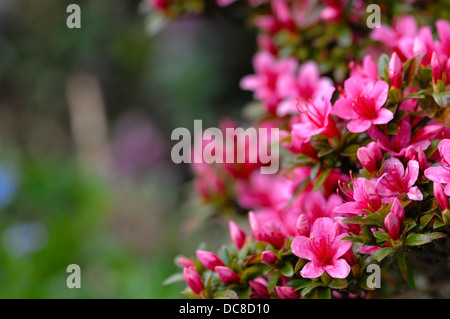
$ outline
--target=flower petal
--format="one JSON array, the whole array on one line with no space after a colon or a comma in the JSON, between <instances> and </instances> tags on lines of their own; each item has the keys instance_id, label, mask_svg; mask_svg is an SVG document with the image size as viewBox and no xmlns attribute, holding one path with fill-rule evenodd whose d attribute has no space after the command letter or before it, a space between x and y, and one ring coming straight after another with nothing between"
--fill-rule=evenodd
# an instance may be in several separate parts
<instances>
[{"instance_id":1,"label":"flower petal","mask_svg":"<svg viewBox=\"0 0 450 319\"><path fill-rule=\"evenodd\" d=\"M291 249L293 254L301 258L312 260L314 256L313 252L310 248L310 243L311 239L307 237L303 236L298 236L293 239L293 240L291 244Z\"/></svg>"},{"instance_id":2,"label":"flower petal","mask_svg":"<svg viewBox=\"0 0 450 319\"><path fill-rule=\"evenodd\" d=\"M315 278L319 277L324 273L324 269L321 267L317 265L312 262L308 262L303 268L300 273L301 276L305 278Z\"/></svg>"},{"instance_id":3,"label":"flower petal","mask_svg":"<svg viewBox=\"0 0 450 319\"><path fill-rule=\"evenodd\" d=\"M325 265L323 268L331 277L336 278L346 278L349 274L351 269L348 263L343 259L335 259L332 265Z\"/></svg>"}]
</instances>

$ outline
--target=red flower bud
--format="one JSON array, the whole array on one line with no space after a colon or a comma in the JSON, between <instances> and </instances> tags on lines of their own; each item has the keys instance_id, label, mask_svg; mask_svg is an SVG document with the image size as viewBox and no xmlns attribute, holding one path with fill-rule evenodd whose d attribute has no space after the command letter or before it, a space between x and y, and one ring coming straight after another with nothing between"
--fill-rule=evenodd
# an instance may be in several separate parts
<instances>
[{"instance_id":1,"label":"red flower bud","mask_svg":"<svg viewBox=\"0 0 450 319\"><path fill-rule=\"evenodd\" d=\"M296 292L294 287L284 286L276 286L275 289L277 294L280 298L281 299L297 299L299 298L299 294Z\"/></svg>"},{"instance_id":2,"label":"red flower bud","mask_svg":"<svg viewBox=\"0 0 450 319\"><path fill-rule=\"evenodd\" d=\"M296 224L298 235L303 236L308 236L310 231L310 227L308 219L305 214L301 214L298 219L297 222L297 226Z\"/></svg>"},{"instance_id":3,"label":"red flower bud","mask_svg":"<svg viewBox=\"0 0 450 319\"><path fill-rule=\"evenodd\" d=\"M431 66L433 81L435 83L437 83L438 80L442 79L442 67L440 62L437 56L436 52L433 52L431 59L430 66Z\"/></svg>"},{"instance_id":4,"label":"red flower bud","mask_svg":"<svg viewBox=\"0 0 450 319\"><path fill-rule=\"evenodd\" d=\"M240 276L234 272L234 271L229 268L225 266L218 266L214 269L217 274L220 280L221 280L226 284L240 283Z\"/></svg>"},{"instance_id":5,"label":"red flower bud","mask_svg":"<svg viewBox=\"0 0 450 319\"><path fill-rule=\"evenodd\" d=\"M366 147L362 147L358 149L357 153L357 157L361 164L369 173L373 173L377 171L378 169L378 162L381 161L382 157L383 157L381 149L376 142L370 142Z\"/></svg>"},{"instance_id":6,"label":"red flower bud","mask_svg":"<svg viewBox=\"0 0 450 319\"><path fill-rule=\"evenodd\" d=\"M193 267L185 267L183 271L183 273L185 280L187 284L192 290L197 295L204 291L204 286L201 277Z\"/></svg>"},{"instance_id":7,"label":"red flower bud","mask_svg":"<svg viewBox=\"0 0 450 319\"><path fill-rule=\"evenodd\" d=\"M244 245L247 237L245 233L237 224L232 221L229 222L230 236L233 242L237 247L239 249L241 249Z\"/></svg>"},{"instance_id":8,"label":"red flower bud","mask_svg":"<svg viewBox=\"0 0 450 319\"><path fill-rule=\"evenodd\" d=\"M205 267L211 270L213 270L218 266L225 266L224 264L216 254L207 251L203 251L197 250L196 253L199 260Z\"/></svg>"},{"instance_id":9,"label":"red flower bud","mask_svg":"<svg viewBox=\"0 0 450 319\"><path fill-rule=\"evenodd\" d=\"M399 239L400 235L400 223L399 219L396 214L395 214L391 212L385 217L384 223L390 237L394 240L395 240Z\"/></svg>"},{"instance_id":10,"label":"red flower bud","mask_svg":"<svg viewBox=\"0 0 450 319\"><path fill-rule=\"evenodd\" d=\"M274 265L278 262L278 259L275 254L271 251L264 251L261 256L263 261L267 263L267 264Z\"/></svg>"}]
</instances>

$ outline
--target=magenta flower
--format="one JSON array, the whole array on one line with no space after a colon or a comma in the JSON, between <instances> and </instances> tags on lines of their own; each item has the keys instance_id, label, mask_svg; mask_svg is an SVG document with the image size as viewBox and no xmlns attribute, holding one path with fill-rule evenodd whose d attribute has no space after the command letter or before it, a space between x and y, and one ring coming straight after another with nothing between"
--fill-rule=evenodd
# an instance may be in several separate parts
<instances>
[{"instance_id":1,"label":"magenta flower","mask_svg":"<svg viewBox=\"0 0 450 319\"><path fill-rule=\"evenodd\" d=\"M442 159L441 166L436 166L430 167L424 171L424 175L429 179L434 182L443 184L447 184L444 191L447 196L450 196L450 139L444 139L439 143L438 148L440 155Z\"/></svg>"},{"instance_id":2,"label":"magenta flower","mask_svg":"<svg viewBox=\"0 0 450 319\"><path fill-rule=\"evenodd\" d=\"M386 198L383 198L383 202L389 202L403 194L406 194L409 199L414 200L423 200L423 195L420 191L417 186L413 186L415 183L418 177L420 169L419 164L416 160L409 161L406 170L405 169L401 161L396 158L389 158L385 163L383 175L378 179L377 186L378 193Z\"/></svg>"},{"instance_id":3,"label":"magenta flower","mask_svg":"<svg viewBox=\"0 0 450 319\"><path fill-rule=\"evenodd\" d=\"M376 64L370 55L366 55L363 60L363 62L362 66L358 65L356 65L352 60L349 65L351 70L351 77L357 77L364 82L370 82L375 83L378 79L378 68Z\"/></svg>"},{"instance_id":4,"label":"magenta flower","mask_svg":"<svg viewBox=\"0 0 450 319\"><path fill-rule=\"evenodd\" d=\"M374 212L378 211L382 204L382 201L374 183L370 180L363 178L359 178L353 181L353 190L343 184L340 185L341 189L346 196L352 199L352 201L349 201L341 205L335 207L334 212L341 214L345 216L349 214L368 214L362 209L368 210Z\"/></svg>"},{"instance_id":5,"label":"magenta flower","mask_svg":"<svg viewBox=\"0 0 450 319\"><path fill-rule=\"evenodd\" d=\"M340 133L336 126L334 121L331 117L331 109L332 111L331 99L334 89L333 87L329 87L323 97L318 97L313 101L299 101L298 105L298 109L301 113L300 122L292 126L292 134L299 138L304 140L304 142L309 142L314 135L323 134L330 138L336 136L340 136Z\"/></svg>"},{"instance_id":6,"label":"magenta flower","mask_svg":"<svg viewBox=\"0 0 450 319\"><path fill-rule=\"evenodd\" d=\"M400 239L401 229L402 229L405 216L404 208L400 202L397 198L395 198L391 207L391 210L385 218L384 223L390 237L394 240Z\"/></svg>"},{"instance_id":7,"label":"magenta flower","mask_svg":"<svg viewBox=\"0 0 450 319\"><path fill-rule=\"evenodd\" d=\"M242 89L254 91L254 98L262 101L265 105L268 111L269 112L274 113L281 99L277 92L277 83L280 76L284 74L293 74L297 68L297 64L296 60L292 58L288 58L277 61L269 52L260 52L253 57L253 64L256 74L246 76L242 79L240 84Z\"/></svg>"},{"instance_id":8,"label":"magenta flower","mask_svg":"<svg viewBox=\"0 0 450 319\"><path fill-rule=\"evenodd\" d=\"M447 210L445 209L450 209L449 200L448 196L444 193L444 189L442 185L442 184L435 182L434 181L433 188L434 195L436 199L441 210L442 211Z\"/></svg>"},{"instance_id":9,"label":"magenta flower","mask_svg":"<svg viewBox=\"0 0 450 319\"><path fill-rule=\"evenodd\" d=\"M409 147L413 147L416 151L420 148L425 151L431 143L430 141L438 137L443 128L439 125L427 125L419 130L411 137L412 128L408 118L405 118L397 124L399 128L397 134L390 137L375 127L371 127L368 131L369 136L384 150L390 152L392 156L404 156L408 148Z\"/></svg>"},{"instance_id":10,"label":"magenta flower","mask_svg":"<svg viewBox=\"0 0 450 319\"><path fill-rule=\"evenodd\" d=\"M363 132L370 128L372 124L387 124L393 117L393 113L387 109L382 107L386 101L389 87L387 83L383 81L378 81L374 83L369 82L365 83L356 77L352 77L344 82L346 95L338 99L335 104L333 110L333 114L343 119L350 120L346 127L352 132L355 133Z\"/></svg>"},{"instance_id":11,"label":"magenta flower","mask_svg":"<svg viewBox=\"0 0 450 319\"><path fill-rule=\"evenodd\" d=\"M300 273L303 278L316 278L327 272L332 278L346 278L350 272L350 266L342 257L352 246L351 242L342 241L340 240L348 234L343 234L336 236L336 225L331 218L320 218L315 221L311 231L310 237L300 236L295 237L291 245L292 252L298 257L310 260L303 268Z\"/></svg>"},{"instance_id":12,"label":"magenta flower","mask_svg":"<svg viewBox=\"0 0 450 319\"><path fill-rule=\"evenodd\" d=\"M441 19L436 22L436 26L437 32L439 36L439 41L436 41L435 45L438 52L443 59L448 58L450 58L450 23L446 20Z\"/></svg>"},{"instance_id":13,"label":"magenta flower","mask_svg":"<svg viewBox=\"0 0 450 319\"><path fill-rule=\"evenodd\" d=\"M263 261L267 263L267 264L274 265L278 262L278 259L274 252L267 250L269 251L266 251L262 252L261 256Z\"/></svg>"},{"instance_id":14,"label":"magenta flower","mask_svg":"<svg viewBox=\"0 0 450 319\"><path fill-rule=\"evenodd\" d=\"M280 228L274 223L270 222L264 222L258 219L253 212L249 212L249 218L250 226L255 237L259 241L269 243L277 249L281 249L284 246L285 238L281 232Z\"/></svg>"}]
</instances>

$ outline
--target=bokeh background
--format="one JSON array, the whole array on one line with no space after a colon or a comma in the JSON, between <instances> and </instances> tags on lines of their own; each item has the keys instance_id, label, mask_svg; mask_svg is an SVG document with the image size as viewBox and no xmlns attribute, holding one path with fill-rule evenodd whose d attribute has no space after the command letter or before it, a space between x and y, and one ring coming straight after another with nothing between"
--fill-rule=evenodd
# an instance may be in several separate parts
<instances>
[{"instance_id":1,"label":"bokeh background","mask_svg":"<svg viewBox=\"0 0 450 319\"><path fill-rule=\"evenodd\" d=\"M204 127L216 126L222 117L239 117L243 106L251 100L251 94L239 89L239 79L252 72L251 57L255 49L255 33L242 27L242 21L207 9L203 15L189 16L167 23L154 19L145 0L0 0L0 298L182 298L183 282L163 286L163 281L178 271L173 259L178 255L192 255L199 244L207 245L211 250L228 235L221 222L209 217L215 213L199 203L192 194L191 171L188 165L171 163L170 151L175 142L170 139L172 130L177 127L192 128L194 119L202 119ZM81 29L68 29L66 8L71 2L81 6ZM78 264L81 269L81 289L67 289L68 264Z\"/></svg>"}]
</instances>

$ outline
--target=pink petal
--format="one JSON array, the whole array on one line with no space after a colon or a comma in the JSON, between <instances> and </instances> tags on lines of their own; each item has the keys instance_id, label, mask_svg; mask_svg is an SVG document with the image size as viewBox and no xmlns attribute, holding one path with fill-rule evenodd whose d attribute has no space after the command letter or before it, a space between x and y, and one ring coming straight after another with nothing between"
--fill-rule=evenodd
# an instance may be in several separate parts
<instances>
[{"instance_id":1,"label":"pink petal","mask_svg":"<svg viewBox=\"0 0 450 319\"><path fill-rule=\"evenodd\" d=\"M373 124L385 124L392 120L394 116L392 112L389 110L385 108L381 108L379 111L378 116L373 122Z\"/></svg>"},{"instance_id":2,"label":"pink petal","mask_svg":"<svg viewBox=\"0 0 450 319\"><path fill-rule=\"evenodd\" d=\"M329 236L329 240L332 241L334 240L336 234L335 231L335 227L334 222L332 219L325 217L320 217L322 218L317 218L313 225L310 238L318 238L316 239L323 238Z\"/></svg>"},{"instance_id":3,"label":"pink petal","mask_svg":"<svg viewBox=\"0 0 450 319\"><path fill-rule=\"evenodd\" d=\"M349 99L345 98L339 98L335 103L333 107L332 113L337 116L343 119L352 119L357 116L353 109L351 103L353 102Z\"/></svg>"},{"instance_id":4,"label":"pink petal","mask_svg":"<svg viewBox=\"0 0 450 319\"><path fill-rule=\"evenodd\" d=\"M334 259L332 265L327 265L322 268L332 277L335 278L346 278L349 274L351 269L348 263L343 259Z\"/></svg>"},{"instance_id":5,"label":"pink petal","mask_svg":"<svg viewBox=\"0 0 450 319\"><path fill-rule=\"evenodd\" d=\"M300 273L301 276L305 278L315 278L319 277L323 274L324 270L323 268L319 266L314 264L313 262L308 262L303 268Z\"/></svg>"},{"instance_id":6,"label":"pink petal","mask_svg":"<svg viewBox=\"0 0 450 319\"><path fill-rule=\"evenodd\" d=\"M416 181L419 175L420 168L419 163L415 160L410 160L408 163L406 174L407 173L406 179L407 178L408 178L408 182L407 187L410 188Z\"/></svg>"},{"instance_id":7,"label":"pink petal","mask_svg":"<svg viewBox=\"0 0 450 319\"><path fill-rule=\"evenodd\" d=\"M291 249L293 254L301 258L312 260L314 256L314 254L310 248L310 245L311 239L307 237L303 236L298 236L293 239L293 240L291 244Z\"/></svg>"},{"instance_id":8,"label":"pink petal","mask_svg":"<svg viewBox=\"0 0 450 319\"><path fill-rule=\"evenodd\" d=\"M376 108L380 108L383 106L387 99L388 94L389 86L385 81L377 81L374 86L370 94L371 98L375 99L375 104Z\"/></svg>"},{"instance_id":9,"label":"pink petal","mask_svg":"<svg viewBox=\"0 0 450 319\"><path fill-rule=\"evenodd\" d=\"M352 242L348 241L341 241L341 239L349 235L345 233L342 234L336 237L332 245L335 250L334 255L335 253L335 258L338 258L345 254L352 246Z\"/></svg>"},{"instance_id":10,"label":"pink petal","mask_svg":"<svg viewBox=\"0 0 450 319\"><path fill-rule=\"evenodd\" d=\"M450 183L450 170L443 167L430 167L424 171L424 175L429 179L435 182L444 183L442 184Z\"/></svg>"},{"instance_id":11,"label":"pink petal","mask_svg":"<svg viewBox=\"0 0 450 319\"><path fill-rule=\"evenodd\" d=\"M347 122L347 127L350 132L354 133L358 133L366 131L371 127L372 123L372 121L365 119L357 118L355 119L354 119L348 123Z\"/></svg>"},{"instance_id":12,"label":"pink petal","mask_svg":"<svg viewBox=\"0 0 450 319\"><path fill-rule=\"evenodd\" d=\"M240 82L240 85L241 89L246 90L254 90L258 88L261 84L261 80L259 76L255 75L247 75L249 76L245 76Z\"/></svg>"},{"instance_id":13,"label":"pink petal","mask_svg":"<svg viewBox=\"0 0 450 319\"><path fill-rule=\"evenodd\" d=\"M421 201L423 200L423 195L418 188L418 187L415 186L410 188L407 194L408 198L412 200Z\"/></svg>"}]
</instances>

